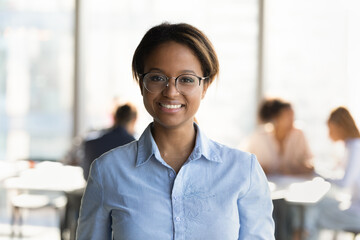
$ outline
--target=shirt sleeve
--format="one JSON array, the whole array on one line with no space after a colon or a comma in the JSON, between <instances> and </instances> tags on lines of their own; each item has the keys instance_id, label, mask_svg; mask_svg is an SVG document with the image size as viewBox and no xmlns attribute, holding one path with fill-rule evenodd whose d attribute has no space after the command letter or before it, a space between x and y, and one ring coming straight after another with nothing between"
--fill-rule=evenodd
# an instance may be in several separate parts
<instances>
[{"instance_id":1,"label":"shirt sleeve","mask_svg":"<svg viewBox=\"0 0 360 240\"><path fill-rule=\"evenodd\" d=\"M251 155L250 180L250 184L247 193L238 199L238 208L240 221L239 240L251 239L268 240L274 239L274 222L272 216L273 205L267 180L264 173L259 164L254 154Z\"/></svg>"},{"instance_id":2,"label":"shirt sleeve","mask_svg":"<svg viewBox=\"0 0 360 240\"><path fill-rule=\"evenodd\" d=\"M349 187L355 182L358 177L358 175L360 171L360 160L359 162L360 156L360 149L353 146L350 146L347 150L347 163L345 169L344 175L342 179L331 181L332 182L339 186L344 188Z\"/></svg>"},{"instance_id":3,"label":"shirt sleeve","mask_svg":"<svg viewBox=\"0 0 360 240\"><path fill-rule=\"evenodd\" d=\"M106 210L103 203L104 195L104 189L102 183L101 175L99 170L98 161L94 161L91 168L86 189L83 196L80 210L80 214L78 222L77 234L76 239L79 240L97 240L99 239L110 240L112 235L111 226L111 221L110 212Z\"/></svg>"}]
</instances>

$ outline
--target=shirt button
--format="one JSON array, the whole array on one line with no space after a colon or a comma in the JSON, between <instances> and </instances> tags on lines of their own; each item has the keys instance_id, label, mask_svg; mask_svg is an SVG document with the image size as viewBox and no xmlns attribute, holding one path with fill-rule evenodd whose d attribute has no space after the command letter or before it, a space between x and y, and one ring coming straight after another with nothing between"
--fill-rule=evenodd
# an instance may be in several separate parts
<instances>
[{"instance_id":1,"label":"shirt button","mask_svg":"<svg viewBox=\"0 0 360 240\"><path fill-rule=\"evenodd\" d=\"M170 172L169 175L172 179L175 175L173 172Z\"/></svg>"},{"instance_id":2,"label":"shirt button","mask_svg":"<svg viewBox=\"0 0 360 240\"><path fill-rule=\"evenodd\" d=\"M178 222L181 220L180 217L176 217L175 220Z\"/></svg>"},{"instance_id":3,"label":"shirt button","mask_svg":"<svg viewBox=\"0 0 360 240\"><path fill-rule=\"evenodd\" d=\"M176 196L174 196L173 199L176 200L179 198Z\"/></svg>"}]
</instances>

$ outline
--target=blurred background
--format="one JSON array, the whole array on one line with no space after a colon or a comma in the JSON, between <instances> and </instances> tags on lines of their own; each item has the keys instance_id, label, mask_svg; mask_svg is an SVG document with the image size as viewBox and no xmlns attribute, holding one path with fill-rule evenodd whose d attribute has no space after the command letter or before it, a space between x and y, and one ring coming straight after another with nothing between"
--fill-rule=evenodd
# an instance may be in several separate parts
<instances>
[{"instance_id":1,"label":"blurred background","mask_svg":"<svg viewBox=\"0 0 360 240\"><path fill-rule=\"evenodd\" d=\"M0 161L14 161L25 159L60 161L70 149L75 136L84 136L88 131L110 126L112 122L112 112L117 103L129 101L135 104L138 110L137 134L141 133L151 119L143 107L139 88L132 78L131 69L132 54L145 32L151 27L164 21L189 23L204 31L213 43L220 60L220 76L217 82L211 86L197 116L200 125L210 138L236 148L255 130L257 122L257 106L264 96L284 97L294 105L296 123L304 132L316 159L316 165L327 164L336 154L337 149L329 140L326 120L331 109L340 105L348 106L358 124L360 120L360 3L356 0L236 0L185 0L179 1L157 0L86 0L0 0ZM1 222L7 222L10 215L8 208L8 195L5 190L0 190Z\"/></svg>"}]
</instances>

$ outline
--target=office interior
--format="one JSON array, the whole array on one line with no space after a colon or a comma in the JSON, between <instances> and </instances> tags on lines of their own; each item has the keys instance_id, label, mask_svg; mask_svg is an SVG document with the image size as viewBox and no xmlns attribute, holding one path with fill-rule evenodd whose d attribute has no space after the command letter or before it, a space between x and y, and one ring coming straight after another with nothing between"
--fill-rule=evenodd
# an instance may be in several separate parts
<instances>
[{"instance_id":1,"label":"office interior","mask_svg":"<svg viewBox=\"0 0 360 240\"><path fill-rule=\"evenodd\" d=\"M356 0L315 0L311 1L263 0L202 0L196 1L134 0L110 1L88 0L2 0L0 4L0 162L7 165L16 162L16 174L37 164L60 164L77 138L86 136L89 132L111 126L114 106L126 102L132 102L138 109L138 120L136 126L136 136L140 135L152 120L143 106L139 87L132 77L131 66L132 55L143 34L151 27L165 21L173 23L184 22L192 24L205 32L213 43L220 61L220 76L209 89L196 118L202 128L211 139L239 149L257 126L257 108L263 97L280 97L292 102L295 112L295 124L304 131L315 158L315 168L323 172L333 168L343 151L344 145L330 141L326 122L331 109L345 105L351 112L356 122L360 126L360 3ZM29 239L40 239L44 229L50 229L51 239L59 239L57 211L40 209L24 213L25 231ZM12 213L11 200L17 194L3 186L11 168L1 168L0 209L0 239L10 239L10 224ZM352 235L341 232L338 239L352 239ZM333 233L324 231L324 240ZM59 182L67 177L58 175Z\"/></svg>"}]
</instances>

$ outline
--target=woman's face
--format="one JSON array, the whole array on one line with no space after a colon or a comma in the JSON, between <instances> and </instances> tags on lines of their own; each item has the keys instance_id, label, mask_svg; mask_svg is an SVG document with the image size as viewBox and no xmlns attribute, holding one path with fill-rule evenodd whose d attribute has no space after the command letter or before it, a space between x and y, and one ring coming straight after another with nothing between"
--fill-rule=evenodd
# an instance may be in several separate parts
<instances>
[{"instance_id":1,"label":"woman's face","mask_svg":"<svg viewBox=\"0 0 360 240\"><path fill-rule=\"evenodd\" d=\"M329 136L333 141L344 140L344 137L342 128L338 125L330 121L328 122Z\"/></svg>"},{"instance_id":2,"label":"woman's face","mask_svg":"<svg viewBox=\"0 0 360 240\"><path fill-rule=\"evenodd\" d=\"M152 117L153 117L155 125L159 124L163 127L168 128L174 128L188 124L192 126L195 115L200 105L201 100L205 95L207 86L204 86L204 81L202 81L199 87L195 91L188 95L183 95L176 90L175 83L175 79L171 78L169 81L169 86L165 88L162 92L156 93L152 93L146 90L141 81L140 86L143 97L144 106ZM184 45L171 41L162 44L155 48L149 56L145 59L144 68L144 73L153 72L162 73L169 77L176 77L181 74L188 73L194 74L203 78L203 74L200 62L191 49Z\"/></svg>"},{"instance_id":3,"label":"woman's face","mask_svg":"<svg viewBox=\"0 0 360 240\"><path fill-rule=\"evenodd\" d=\"M281 110L280 114L276 117L275 121L277 126L278 127L282 129L290 130L293 128L294 116L294 112L292 108L286 108L282 110Z\"/></svg>"}]
</instances>

